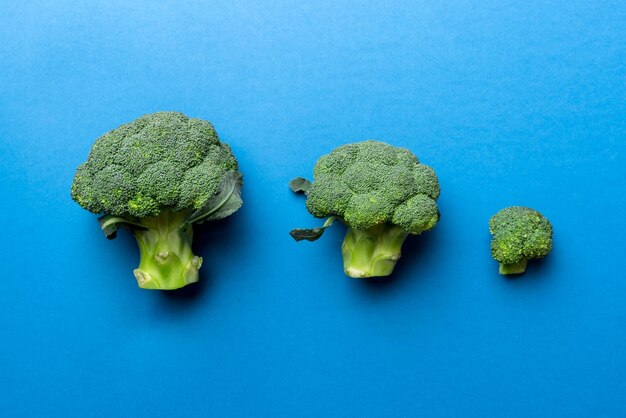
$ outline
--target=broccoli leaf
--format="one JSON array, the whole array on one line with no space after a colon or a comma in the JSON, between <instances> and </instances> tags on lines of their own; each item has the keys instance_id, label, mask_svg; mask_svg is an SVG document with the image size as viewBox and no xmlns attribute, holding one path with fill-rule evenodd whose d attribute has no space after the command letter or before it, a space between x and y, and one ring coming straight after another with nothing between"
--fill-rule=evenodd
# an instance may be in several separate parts
<instances>
[{"instance_id":1,"label":"broccoli leaf","mask_svg":"<svg viewBox=\"0 0 626 418\"><path fill-rule=\"evenodd\" d=\"M99 224L107 239L115 239L117 235L117 229L120 227L136 228L143 229L147 229L142 225L140 224L121 217L109 215L105 215L98 218Z\"/></svg>"},{"instance_id":2,"label":"broccoli leaf","mask_svg":"<svg viewBox=\"0 0 626 418\"><path fill-rule=\"evenodd\" d=\"M289 182L289 186L292 191L296 193L303 193L306 195L308 195L310 191L312 184L309 180L306 179L301 177L298 177L293 179Z\"/></svg>"},{"instance_id":3,"label":"broccoli leaf","mask_svg":"<svg viewBox=\"0 0 626 418\"><path fill-rule=\"evenodd\" d=\"M315 241L321 237L326 229L326 228L330 227L337 218L336 216L332 216L327 219L323 225L323 226L315 228L304 228L293 229L290 233L293 239L297 241L306 240L311 241Z\"/></svg>"},{"instance_id":4,"label":"broccoli leaf","mask_svg":"<svg viewBox=\"0 0 626 418\"><path fill-rule=\"evenodd\" d=\"M222 219L234 213L242 206L243 202L241 198L241 189L242 183L240 175L235 171L228 171L225 175L221 182L215 195L208 199L202 207L191 214L184 224L199 223Z\"/></svg>"}]
</instances>

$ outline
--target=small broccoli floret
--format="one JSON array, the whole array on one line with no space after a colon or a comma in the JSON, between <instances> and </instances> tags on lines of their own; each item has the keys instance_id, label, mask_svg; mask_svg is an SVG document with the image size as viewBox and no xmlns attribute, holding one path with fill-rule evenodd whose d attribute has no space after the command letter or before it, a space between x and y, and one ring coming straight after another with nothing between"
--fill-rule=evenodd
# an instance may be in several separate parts
<instances>
[{"instance_id":1,"label":"small broccoli floret","mask_svg":"<svg viewBox=\"0 0 626 418\"><path fill-rule=\"evenodd\" d=\"M342 249L345 273L352 277L386 276L391 274L400 255L402 245L408 234L416 235L433 228L440 218L436 203L440 191L438 179L433 169L421 163L411 151L372 140L341 146L319 159L314 169L314 179L312 183L302 178L293 179L289 186L296 192L304 192L307 196L306 207L316 217L330 217L323 227L311 229L294 229L290 234L297 240L317 240L334 219L340 219L348 228Z\"/></svg>"},{"instance_id":2,"label":"small broccoli floret","mask_svg":"<svg viewBox=\"0 0 626 418\"><path fill-rule=\"evenodd\" d=\"M150 289L175 289L197 281L202 258L194 255L191 249L194 223L224 218L238 210L242 203L240 196L241 180L237 162L228 145L220 141L212 125L207 121L189 118L182 113L172 112L160 112L146 115L105 134L96 140L86 162L78 166L71 189L71 196L80 206L94 213L104 215L99 219L102 229L108 238L114 238L118 227L123 226L130 229L138 242L141 257L139 267L134 271L139 287Z\"/></svg>"},{"instance_id":3,"label":"small broccoli floret","mask_svg":"<svg viewBox=\"0 0 626 418\"><path fill-rule=\"evenodd\" d=\"M499 262L499 272L504 275L524 273L528 260L542 258L548 255L552 249L552 227L549 221L539 212L526 207L512 206L501 210L492 217L489 222L489 228L492 235L491 248L492 257Z\"/></svg>"}]
</instances>

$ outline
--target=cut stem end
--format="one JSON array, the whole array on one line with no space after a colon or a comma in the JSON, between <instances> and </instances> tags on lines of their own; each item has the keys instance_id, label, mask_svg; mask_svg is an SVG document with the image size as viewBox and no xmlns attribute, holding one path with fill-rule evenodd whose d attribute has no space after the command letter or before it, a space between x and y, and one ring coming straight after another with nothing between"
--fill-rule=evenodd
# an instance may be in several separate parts
<instances>
[{"instance_id":1,"label":"cut stem end","mask_svg":"<svg viewBox=\"0 0 626 418\"><path fill-rule=\"evenodd\" d=\"M509 264L499 263L499 273L502 275L512 275L521 274L525 272L527 265L527 259L523 259L517 263Z\"/></svg>"}]
</instances>

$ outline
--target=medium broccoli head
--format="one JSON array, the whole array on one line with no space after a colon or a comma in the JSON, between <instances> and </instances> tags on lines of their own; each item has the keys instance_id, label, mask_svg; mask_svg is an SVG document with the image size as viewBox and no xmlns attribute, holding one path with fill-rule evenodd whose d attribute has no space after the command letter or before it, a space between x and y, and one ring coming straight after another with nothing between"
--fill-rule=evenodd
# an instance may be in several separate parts
<instances>
[{"instance_id":1,"label":"medium broccoli head","mask_svg":"<svg viewBox=\"0 0 626 418\"><path fill-rule=\"evenodd\" d=\"M526 207L512 206L501 210L492 217L489 222L489 228L492 235L491 248L492 257L500 263L500 274L518 274L524 272L528 260L542 258L548 255L552 249L552 227L549 221L538 211Z\"/></svg>"},{"instance_id":2,"label":"medium broccoli head","mask_svg":"<svg viewBox=\"0 0 626 418\"><path fill-rule=\"evenodd\" d=\"M306 205L310 213L317 217L331 217L322 228L293 230L291 234L296 239L316 240L336 217L349 227L343 244L344 270L351 277L384 276L390 274L400 256L401 246L408 234L418 234L433 228L439 220L439 213L436 203L440 190L438 179L433 169L421 163L411 151L381 142L370 140L341 146L319 159L314 169L314 181L311 183L301 178L292 181L292 190L305 192L307 198Z\"/></svg>"},{"instance_id":3,"label":"medium broccoli head","mask_svg":"<svg viewBox=\"0 0 626 418\"><path fill-rule=\"evenodd\" d=\"M140 287L167 289L176 288L197 280L197 272L202 260L191 253L192 224L229 216L241 206L240 192L241 180L237 162L228 145L220 141L211 123L198 119L191 119L179 112L158 112L143 116L105 134L96 140L86 162L78 166L71 189L71 197L82 207L96 214L105 214L100 220L102 229L109 238L115 237L116 226L125 226L132 230L139 244L141 252L140 268L134 271Z\"/></svg>"},{"instance_id":4,"label":"medium broccoli head","mask_svg":"<svg viewBox=\"0 0 626 418\"><path fill-rule=\"evenodd\" d=\"M418 159L411 151L381 142L371 140L342 146L320 158L314 168L314 180L306 201L307 209L316 217L339 216L351 228L364 230L383 223L392 224L411 234L417 234L435 227L439 217L436 201L440 192L439 182L433 169L426 165L419 163Z\"/></svg>"}]
</instances>

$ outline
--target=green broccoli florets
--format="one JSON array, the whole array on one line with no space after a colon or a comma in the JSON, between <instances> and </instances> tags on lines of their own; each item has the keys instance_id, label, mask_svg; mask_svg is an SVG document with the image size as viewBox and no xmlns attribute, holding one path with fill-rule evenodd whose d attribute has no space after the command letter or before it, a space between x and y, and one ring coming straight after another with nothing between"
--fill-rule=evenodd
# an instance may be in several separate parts
<instances>
[{"instance_id":1,"label":"green broccoli florets","mask_svg":"<svg viewBox=\"0 0 626 418\"><path fill-rule=\"evenodd\" d=\"M402 244L409 234L419 234L434 227L440 218L436 202L440 192L438 179L433 169L419 162L417 157L409 150L372 140L341 146L319 159L314 169L314 179L312 183L302 178L293 179L289 186L296 192L304 192L307 196L306 206L310 213L317 217L330 217L323 227L311 229L294 229L290 234L297 240L316 240L335 219L340 219L348 228L342 247L345 273L352 277L386 276L391 274L397 261L400 257Z\"/></svg>"},{"instance_id":2,"label":"green broccoli florets","mask_svg":"<svg viewBox=\"0 0 626 418\"><path fill-rule=\"evenodd\" d=\"M493 238L491 242L491 252L494 259L499 262L499 272L504 275L513 274L520 274L525 271L528 260L542 258L548 255L552 249L552 227L549 221L540 213L527 207L513 206L501 210L492 217L489 222L489 228Z\"/></svg>"},{"instance_id":3,"label":"green broccoli florets","mask_svg":"<svg viewBox=\"0 0 626 418\"><path fill-rule=\"evenodd\" d=\"M151 289L175 289L197 281L202 258L194 255L191 250L192 224L226 217L238 210L242 203L240 196L241 178L236 160L227 144L221 143L211 123L198 119L191 119L179 112L158 112L146 115L105 134L96 140L86 162L78 166L71 189L71 197L82 207L96 214L105 214L99 219L102 228L108 238L115 238L117 227L124 226L131 229L139 245L141 256L140 265L134 273L140 287Z\"/></svg>"}]
</instances>

